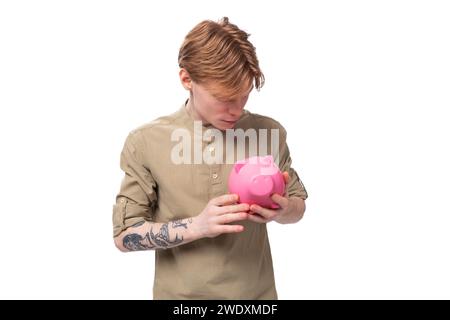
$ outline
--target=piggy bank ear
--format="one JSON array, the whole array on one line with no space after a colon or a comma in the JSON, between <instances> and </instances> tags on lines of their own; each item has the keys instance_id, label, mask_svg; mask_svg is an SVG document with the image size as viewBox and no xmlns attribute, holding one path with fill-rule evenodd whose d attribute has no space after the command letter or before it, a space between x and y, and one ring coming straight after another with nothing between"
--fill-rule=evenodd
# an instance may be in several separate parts
<instances>
[{"instance_id":1,"label":"piggy bank ear","mask_svg":"<svg viewBox=\"0 0 450 320\"><path fill-rule=\"evenodd\" d=\"M273 164L274 162L273 157L272 155L269 155L261 157L261 163L265 165L269 165L268 166Z\"/></svg>"},{"instance_id":2,"label":"piggy bank ear","mask_svg":"<svg viewBox=\"0 0 450 320\"><path fill-rule=\"evenodd\" d=\"M245 164L245 162L244 162L239 161L234 164L234 169L236 173L239 173L242 168Z\"/></svg>"}]
</instances>

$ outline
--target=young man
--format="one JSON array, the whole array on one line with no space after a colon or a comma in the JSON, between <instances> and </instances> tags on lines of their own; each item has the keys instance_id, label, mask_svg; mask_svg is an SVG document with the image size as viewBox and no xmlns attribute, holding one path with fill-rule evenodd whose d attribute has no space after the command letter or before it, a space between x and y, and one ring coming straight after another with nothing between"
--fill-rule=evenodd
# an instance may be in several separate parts
<instances>
[{"instance_id":1,"label":"young man","mask_svg":"<svg viewBox=\"0 0 450 320\"><path fill-rule=\"evenodd\" d=\"M303 216L307 193L291 163L285 129L275 120L243 110L253 87L259 90L264 82L253 45L247 39L249 35L224 18L218 22L202 21L186 36L179 53L180 79L184 88L189 91L189 97L175 113L155 120L132 131L125 141L120 163L125 175L113 209L114 238L116 246L122 251L156 250L155 280L153 289L154 299L277 299L271 255L266 223L273 221L284 224L298 222ZM279 209L273 210L238 202L238 196L228 193L227 180L234 161L254 155L272 154L285 175L286 189L285 195L274 194L271 199L280 205ZM233 154L243 143L236 143L237 136L225 139L232 130L243 132L253 130L256 134L258 150L244 144L245 153L230 161L205 161L204 156ZM187 136L180 150L179 133ZM208 136L207 131L216 133Z\"/></svg>"}]
</instances>

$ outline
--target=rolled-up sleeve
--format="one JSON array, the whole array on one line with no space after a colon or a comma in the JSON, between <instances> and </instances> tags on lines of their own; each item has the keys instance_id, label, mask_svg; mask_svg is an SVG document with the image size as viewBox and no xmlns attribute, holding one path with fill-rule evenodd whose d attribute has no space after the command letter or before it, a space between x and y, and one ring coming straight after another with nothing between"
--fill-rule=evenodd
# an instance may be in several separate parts
<instances>
[{"instance_id":1,"label":"rolled-up sleeve","mask_svg":"<svg viewBox=\"0 0 450 320\"><path fill-rule=\"evenodd\" d=\"M157 200L156 191L156 184L149 169L144 166L143 156L145 148L141 134L138 130L129 134L124 144L120 157L120 166L124 173L120 189L116 197L116 202L113 206L113 235L117 236L123 231L129 227L139 222L146 221L151 221Z\"/></svg>"},{"instance_id":2,"label":"rolled-up sleeve","mask_svg":"<svg viewBox=\"0 0 450 320\"><path fill-rule=\"evenodd\" d=\"M279 155L280 153L279 164L280 170L283 172L288 172L290 179L286 189L286 197L299 197L306 200L308 196L308 194L303 183L297 173L295 169L291 167L292 161L288 145L286 140L287 136L286 130L281 126L280 133L280 138Z\"/></svg>"}]
</instances>

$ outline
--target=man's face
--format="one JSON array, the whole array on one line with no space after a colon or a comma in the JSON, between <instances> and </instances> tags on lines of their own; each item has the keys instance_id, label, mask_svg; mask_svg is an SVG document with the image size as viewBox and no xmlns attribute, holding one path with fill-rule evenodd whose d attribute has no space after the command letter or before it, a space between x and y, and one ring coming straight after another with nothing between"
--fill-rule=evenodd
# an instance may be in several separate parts
<instances>
[{"instance_id":1,"label":"man's face","mask_svg":"<svg viewBox=\"0 0 450 320\"><path fill-rule=\"evenodd\" d=\"M210 124L216 128L221 130L232 129L241 116L250 94L253 88L247 90L233 99L220 99L216 97L206 87L193 82L190 97L190 107L195 116L201 120L206 124Z\"/></svg>"}]
</instances>

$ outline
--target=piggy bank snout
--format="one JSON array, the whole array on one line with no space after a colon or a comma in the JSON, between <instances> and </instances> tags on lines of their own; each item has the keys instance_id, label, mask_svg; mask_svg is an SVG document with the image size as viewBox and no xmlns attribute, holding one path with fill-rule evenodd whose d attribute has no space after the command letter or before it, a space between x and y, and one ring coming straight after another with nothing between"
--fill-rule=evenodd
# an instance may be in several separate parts
<instances>
[{"instance_id":1,"label":"piggy bank snout","mask_svg":"<svg viewBox=\"0 0 450 320\"><path fill-rule=\"evenodd\" d=\"M263 207L270 208L278 208L278 205L270 197L275 193L283 195L285 190L285 184L283 176L278 167L273 161L272 156L266 156L264 157L254 157L239 161L234 164L233 170L230 172L228 184L230 193L235 193L239 195L239 201L243 203L253 204L257 204Z\"/></svg>"},{"instance_id":2,"label":"piggy bank snout","mask_svg":"<svg viewBox=\"0 0 450 320\"><path fill-rule=\"evenodd\" d=\"M274 182L272 177L271 176L263 175L257 175L252 178L250 185L250 193L251 193L257 196L269 196L272 194L274 187Z\"/></svg>"}]
</instances>

